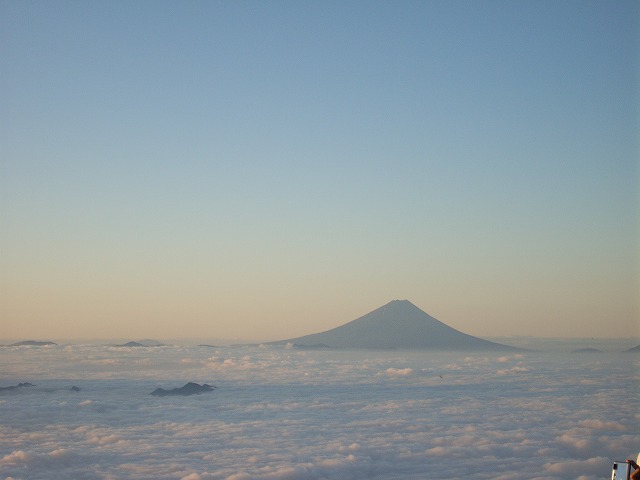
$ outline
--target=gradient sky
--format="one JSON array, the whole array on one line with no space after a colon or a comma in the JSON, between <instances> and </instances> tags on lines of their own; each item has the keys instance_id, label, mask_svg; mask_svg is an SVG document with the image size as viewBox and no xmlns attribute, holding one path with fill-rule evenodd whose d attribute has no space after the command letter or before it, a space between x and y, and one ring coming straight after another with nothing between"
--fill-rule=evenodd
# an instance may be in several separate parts
<instances>
[{"instance_id":1,"label":"gradient sky","mask_svg":"<svg viewBox=\"0 0 640 480\"><path fill-rule=\"evenodd\" d=\"M274 340L335 328L394 299L406 299L452 327L477 336L518 335L600 337L639 335L639 101L640 3L632 1L418 1L64 2L1 0L0 11L0 338L212 337Z\"/></svg>"}]
</instances>

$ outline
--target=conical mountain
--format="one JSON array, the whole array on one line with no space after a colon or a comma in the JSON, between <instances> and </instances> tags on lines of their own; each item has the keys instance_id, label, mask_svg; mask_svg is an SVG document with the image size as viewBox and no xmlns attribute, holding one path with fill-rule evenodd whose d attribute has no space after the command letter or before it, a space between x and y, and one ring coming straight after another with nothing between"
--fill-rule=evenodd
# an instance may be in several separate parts
<instances>
[{"instance_id":1,"label":"conical mountain","mask_svg":"<svg viewBox=\"0 0 640 480\"><path fill-rule=\"evenodd\" d=\"M403 349L475 350L521 350L516 348L489 341L460 332L432 317L407 300L395 300L365 315L342 326L323 332L273 343L291 343L298 346L325 346L333 348Z\"/></svg>"}]
</instances>

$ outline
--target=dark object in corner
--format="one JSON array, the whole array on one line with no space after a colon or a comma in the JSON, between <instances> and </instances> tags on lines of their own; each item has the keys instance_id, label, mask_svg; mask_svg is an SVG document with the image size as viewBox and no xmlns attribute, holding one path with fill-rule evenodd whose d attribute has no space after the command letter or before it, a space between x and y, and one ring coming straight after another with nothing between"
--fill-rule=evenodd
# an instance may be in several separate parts
<instances>
[{"instance_id":1,"label":"dark object in corner","mask_svg":"<svg viewBox=\"0 0 640 480\"><path fill-rule=\"evenodd\" d=\"M200 385L196 383L190 382L181 387L168 390L162 388L158 388L151 393L151 395L158 396L165 396L178 395L185 396L207 392L214 390L217 387L206 384Z\"/></svg>"}]
</instances>

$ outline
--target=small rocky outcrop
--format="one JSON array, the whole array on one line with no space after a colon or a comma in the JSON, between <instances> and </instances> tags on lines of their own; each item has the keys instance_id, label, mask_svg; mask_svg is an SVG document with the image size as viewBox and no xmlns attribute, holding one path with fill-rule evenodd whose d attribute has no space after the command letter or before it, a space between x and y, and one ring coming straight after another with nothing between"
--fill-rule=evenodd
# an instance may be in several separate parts
<instances>
[{"instance_id":1,"label":"small rocky outcrop","mask_svg":"<svg viewBox=\"0 0 640 480\"><path fill-rule=\"evenodd\" d=\"M158 396L186 396L208 392L213 390L217 387L206 384L201 385L193 382L189 382L182 387L176 388L169 390L161 388L158 388L151 393L151 395Z\"/></svg>"},{"instance_id":2,"label":"small rocky outcrop","mask_svg":"<svg viewBox=\"0 0 640 480\"><path fill-rule=\"evenodd\" d=\"M24 383L20 383L17 385L5 387L0 387L0 392L14 391L15 390L23 388L33 387L36 385L26 382Z\"/></svg>"}]
</instances>

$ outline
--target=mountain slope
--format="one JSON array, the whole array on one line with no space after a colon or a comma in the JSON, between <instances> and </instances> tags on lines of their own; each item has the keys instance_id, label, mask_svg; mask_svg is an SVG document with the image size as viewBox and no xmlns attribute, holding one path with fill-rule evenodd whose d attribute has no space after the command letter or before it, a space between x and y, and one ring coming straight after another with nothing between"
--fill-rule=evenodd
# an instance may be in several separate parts
<instances>
[{"instance_id":1,"label":"mountain slope","mask_svg":"<svg viewBox=\"0 0 640 480\"><path fill-rule=\"evenodd\" d=\"M342 326L327 331L273 343L290 343L301 346L323 345L334 348L408 349L474 350L518 350L520 349L481 339L458 331L437 320L406 300L395 300L365 315Z\"/></svg>"}]
</instances>

